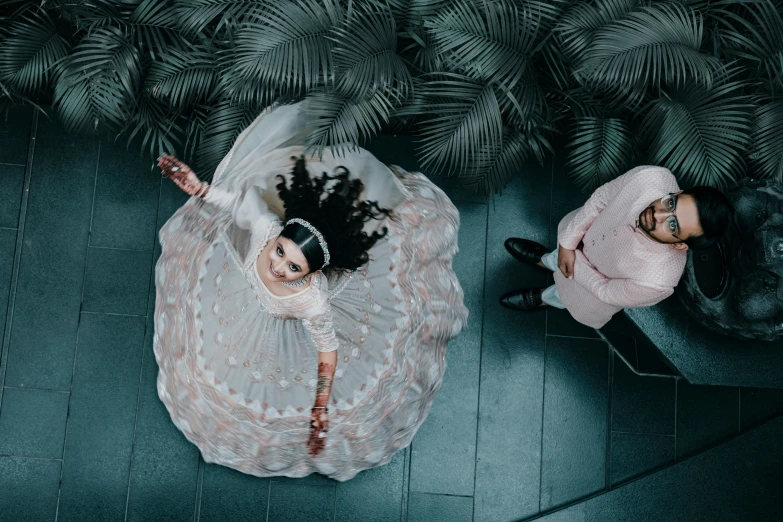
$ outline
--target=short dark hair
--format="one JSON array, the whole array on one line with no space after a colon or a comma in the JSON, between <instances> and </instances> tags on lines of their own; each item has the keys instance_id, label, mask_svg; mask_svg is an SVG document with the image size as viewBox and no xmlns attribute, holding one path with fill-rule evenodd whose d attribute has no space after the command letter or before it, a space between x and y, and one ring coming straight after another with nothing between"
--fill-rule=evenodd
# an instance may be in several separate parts
<instances>
[{"instance_id":1,"label":"short dark hair","mask_svg":"<svg viewBox=\"0 0 783 522\"><path fill-rule=\"evenodd\" d=\"M707 186L697 186L683 191L682 194L691 196L696 203L699 221L702 231L701 235L688 237L685 242L691 249L704 249L712 246L725 234L732 220L733 208L727 197L718 189Z\"/></svg>"}]
</instances>

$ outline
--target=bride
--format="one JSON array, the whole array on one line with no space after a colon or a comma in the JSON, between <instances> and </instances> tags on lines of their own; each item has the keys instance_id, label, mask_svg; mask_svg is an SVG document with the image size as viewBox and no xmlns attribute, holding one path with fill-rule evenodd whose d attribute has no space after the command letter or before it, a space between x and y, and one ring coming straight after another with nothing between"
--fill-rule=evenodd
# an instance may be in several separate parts
<instances>
[{"instance_id":1,"label":"bride","mask_svg":"<svg viewBox=\"0 0 783 522\"><path fill-rule=\"evenodd\" d=\"M215 173L212 185L202 182L188 166L170 155L158 159L162 173L193 197L161 228L162 253L156 268L155 353L159 366L158 391L175 424L200 450L205 461L221 464L252 475L301 477L315 472L346 481L360 471L387 463L395 452L407 446L424 420L444 374L446 342L460 332L467 318L462 291L450 264L457 250L458 213L444 193L423 176L387 167L362 148L339 157L328 150L320 156L306 156L302 145L309 130L307 106L302 103L268 108L241 136Z\"/></svg>"}]
</instances>

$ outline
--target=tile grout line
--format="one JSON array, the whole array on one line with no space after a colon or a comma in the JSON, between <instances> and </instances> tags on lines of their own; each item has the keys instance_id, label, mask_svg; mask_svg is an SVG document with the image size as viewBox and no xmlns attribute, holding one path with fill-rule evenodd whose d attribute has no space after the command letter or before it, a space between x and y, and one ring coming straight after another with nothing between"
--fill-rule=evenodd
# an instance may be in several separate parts
<instances>
[{"instance_id":1,"label":"tile grout line","mask_svg":"<svg viewBox=\"0 0 783 522\"><path fill-rule=\"evenodd\" d=\"M2 405L4 384L8 366L8 355L10 348L10 342L19 276L24 232L26 224L26 213L29 201L29 193L31 182L38 123L38 111L34 111L30 129L30 134L23 186L22 197L17 226L17 231L10 289L8 300L6 304L6 316L4 333L0 350L0 406Z\"/></svg>"},{"instance_id":2,"label":"tile grout line","mask_svg":"<svg viewBox=\"0 0 783 522\"><path fill-rule=\"evenodd\" d=\"M540 433L539 464L538 512L540 513L542 509L543 466L544 446L545 387L546 377L546 366L548 350L548 341L549 337L548 330L548 321L549 311L546 309L545 316L544 343L544 352L542 372L542 392ZM548 228L547 240L551 240L552 230L552 210L554 190L554 177L555 163L553 158L550 175L550 198Z\"/></svg>"},{"instance_id":3,"label":"tile grout line","mask_svg":"<svg viewBox=\"0 0 783 522\"><path fill-rule=\"evenodd\" d=\"M17 455L5 454L0 454L0 458L8 458L25 459L45 461L62 462L62 459L49 458L45 457L37 457Z\"/></svg>"},{"instance_id":4,"label":"tile grout line","mask_svg":"<svg viewBox=\"0 0 783 522\"><path fill-rule=\"evenodd\" d=\"M477 468L479 445L480 412L481 382L481 372L483 355L484 339L485 309L487 302L486 290L487 274L487 263L489 239L489 229L490 207L487 203L485 226L485 242L484 265L484 275L482 287L481 328L480 335L478 384L477 389L477 404L476 427L474 466L473 515L474 521L476 516L476 504L475 500L477 476Z\"/></svg>"},{"instance_id":5,"label":"tile grout line","mask_svg":"<svg viewBox=\"0 0 783 522\"><path fill-rule=\"evenodd\" d=\"M334 488L333 512L333 517L332 522L338 522L337 517L337 501L339 485L338 483Z\"/></svg>"},{"instance_id":6,"label":"tile grout line","mask_svg":"<svg viewBox=\"0 0 783 522\"><path fill-rule=\"evenodd\" d=\"M83 273L82 288L77 325L77 330L73 357L71 381L68 389L72 392L73 384L78 353L81 319L87 270L89 263L89 243L92 230L95 198L97 187L97 179L101 153L101 142L98 140L97 152L93 191L87 242L85 246L85 257ZM64 459L68 436L68 427L70 419L70 413L71 401L73 397L72 393L69 397L65 430L62 448L62 455L63 463L60 469L60 476L55 515L55 522L59 520L59 512L65 463Z\"/></svg>"},{"instance_id":7,"label":"tile grout line","mask_svg":"<svg viewBox=\"0 0 783 522\"><path fill-rule=\"evenodd\" d=\"M0 227L0 230L11 231L18 231L18 228L10 227Z\"/></svg>"},{"instance_id":8,"label":"tile grout line","mask_svg":"<svg viewBox=\"0 0 783 522\"><path fill-rule=\"evenodd\" d=\"M140 252L142 253L151 251L148 249L133 249L114 247L97 246L93 245L87 245L92 249L109 250L113 251L132 252Z\"/></svg>"},{"instance_id":9,"label":"tile grout line","mask_svg":"<svg viewBox=\"0 0 783 522\"><path fill-rule=\"evenodd\" d=\"M425 492L421 491L416 493L420 495L424 495L442 497L465 498L473 499L474 497L470 495L464 495L445 493L441 493Z\"/></svg>"},{"instance_id":10,"label":"tile grout line","mask_svg":"<svg viewBox=\"0 0 783 522\"><path fill-rule=\"evenodd\" d=\"M4 162L0 162L0 166L5 166L22 167L26 167L26 165L24 164L10 163ZM35 117L37 118L37 112Z\"/></svg>"},{"instance_id":11,"label":"tile grout line","mask_svg":"<svg viewBox=\"0 0 783 522\"><path fill-rule=\"evenodd\" d=\"M645 436L664 437L669 437L673 438L675 436L672 434L657 433L651 432L635 431L613 430L611 431L614 433L628 435L641 435Z\"/></svg>"},{"instance_id":12,"label":"tile grout line","mask_svg":"<svg viewBox=\"0 0 783 522\"><path fill-rule=\"evenodd\" d=\"M591 341L595 341L606 342L605 340L599 337L572 336L568 335L558 334L546 334L547 337L574 339ZM548 313L547 315L547 327L548 325Z\"/></svg>"},{"instance_id":13,"label":"tile grout line","mask_svg":"<svg viewBox=\"0 0 783 522\"><path fill-rule=\"evenodd\" d=\"M144 315L136 314L128 314L108 312L84 311L79 312L83 315L104 315L108 316L131 317L141 317L145 318L149 316L146 312Z\"/></svg>"},{"instance_id":14,"label":"tile grout line","mask_svg":"<svg viewBox=\"0 0 783 522\"><path fill-rule=\"evenodd\" d=\"M542 402L540 438L539 465L539 489L538 510L539 514L542 510L542 497L543 473L544 427L545 392L546 368L548 349L548 340L545 335L544 345L543 370L542 383Z\"/></svg>"},{"instance_id":15,"label":"tile grout line","mask_svg":"<svg viewBox=\"0 0 783 522\"><path fill-rule=\"evenodd\" d=\"M612 444L613 404L614 356L614 351L611 345L607 342L608 361L607 398L607 438L605 460L605 488L607 491L611 489L611 468L612 464L611 453Z\"/></svg>"},{"instance_id":16,"label":"tile grout line","mask_svg":"<svg viewBox=\"0 0 783 522\"><path fill-rule=\"evenodd\" d=\"M741 392L742 388L738 386L738 422L737 429L738 433L741 432L742 423L741 420L742 411L741 408L741 400L742 394Z\"/></svg>"},{"instance_id":17,"label":"tile grout line","mask_svg":"<svg viewBox=\"0 0 783 522\"><path fill-rule=\"evenodd\" d=\"M3 386L4 389L27 390L36 391L40 391L56 393L68 394L72 393L68 390L63 390L42 388L38 387L16 386L7 386Z\"/></svg>"},{"instance_id":18,"label":"tile grout line","mask_svg":"<svg viewBox=\"0 0 783 522\"><path fill-rule=\"evenodd\" d=\"M202 497L203 479L204 471L205 467L205 463L203 459L199 453L199 457L196 481L197 479L196 488L194 502L195 502L193 514L193 522L199 522L200 516L200 510Z\"/></svg>"},{"instance_id":19,"label":"tile grout line","mask_svg":"<svg viewBox=\"0 0 783 522\"><path fill-rule=\"evenodd\" d=\"M407 517L409 492L410 458L411 460L412 442L405 450L403 468L403 478L400 514L400 518L401 522L407 522Z\"/></svg>"},{"instance_id":20,"label":"tile grout line","mask_svg":"<svg viewBox=\"0 0 783 522\"><path fill-rule=\"evenodd\" d=\"M150 296L154 288L155 278L155 269L154 265L155 249L154 247L157 240L157 230L153 241L152 258L150 280L148 286L147 320L145 322L145 328L144 337L142 343L142 349L140 365L139 381L136 406L131 444L130 461L128 476L128 484L126 494L126 503L124 520L127 520L129 507L130 493L136 444L136 437L143 382L146 346L146 342L150 320ZM162 194L162 177L158 189L158 204L156 208L156 231L159 217ZM152 327L154 331L154 310L152 310L153 322Z\"/></svg>"},{"instance_id":21,"label":"tile grout line","mask_svg":"<svg viewBox=\"0 0 783 522\"><path fill-rule=\"evenodd\" d=\"M264 519L265 522L269 522L269 514L271 502L271 498L272 482L273 481L269 480L268 490L267 507L266 515Z\"/></svg>"},{"instance_id":22,"label":"tile grout line","mask_svg":"<svg viewBox=\"0 0 783 522\"><path fill-rule=\"evenodd\" d=\"M678 398L679 390L679 379L675 379L674 410L674 462L678 462L677 453L677 424L678 410L679 396Z\"/></svg>"},{"instance_id":23,"label":"tile grout line","mask_svg":"<svg viewBox=\"0 0 783 522\"><path fill-rule=\"evenodd\" d=\"M614 347L611 342L604 338L604 339L613 351L614 355L618 357L625 363L629 370L637 376L642 377L649 377L667 379L674 379L676 380L680 378L675 375L668 375L656 374L640 372L630 363L628 361L621 352Z\"/></svg>"}]
</instances>

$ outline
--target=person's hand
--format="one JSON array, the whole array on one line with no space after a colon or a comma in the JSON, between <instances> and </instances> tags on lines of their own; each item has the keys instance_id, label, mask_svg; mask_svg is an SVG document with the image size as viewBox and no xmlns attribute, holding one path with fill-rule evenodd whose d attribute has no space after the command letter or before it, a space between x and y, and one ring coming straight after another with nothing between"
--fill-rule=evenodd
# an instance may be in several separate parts
<instances>
[{"instance_id":1,"label":"person's hand","mask_svg":"<svg viewBox=\"0 0 783 522\"><path fill-rule=\"evenodd\" d=\"M314 407L311 411L310 432L308 442L308 448L310 455L314 457L318 455L325 447L329 421L328 420L328 410L325 408Z\"/></svg>"},{"instance_id":2,"label":"person's hand","mask_svg":"<svg viewBox=\"0 0 783 522\"><path fill-rule=\"evenodd\" d=\"M176 158L167 154L163 154L158 160L158 165L161 169L162 175L169 178L180 188L189 195L194 196L198 195L203 196L203 192L207 185L202 182L188 165Z\"/></svg>"},{"instance_id":3,"label":"person's hand","mask_svg":"<svg viewBox=\"0 0 783 522\"><path fill-rule=\"evenodd\" d=\"M572 280L574 273L574 267L576 256L576 251L563 248L562 246L558 246L558 265L560 270L565 277Z\"/></svg>"}]
</instances>

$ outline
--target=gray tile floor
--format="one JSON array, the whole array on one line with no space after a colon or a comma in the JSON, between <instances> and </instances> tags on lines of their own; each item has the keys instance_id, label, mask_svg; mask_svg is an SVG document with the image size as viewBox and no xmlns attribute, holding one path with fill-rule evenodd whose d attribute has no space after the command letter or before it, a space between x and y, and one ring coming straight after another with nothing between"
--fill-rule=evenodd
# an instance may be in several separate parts
<instances>
[{"instance_id":1,"label":"gray tile floor","mask_svg":"<svg viewBox=\"0 0 783 522\"><path fill-rule=\"evenodd\" d=\"M156 231L184 200L183 194L151 170L151 162L113 141L67 135L57 123L21 110L0 124L0 521L185 520L282 521L509 521L532 517L599 492L701 450L783 411L783 391L695 386L670 378L640 377L631 372L596 332L573 322L564 311L516 314L497 305L499 295L515 287L546 283L548 277L509 258L502 245L507 236L523 236L554 246L557 219L586 199L568 181L562 161L520 166L521 173L500 196L488 199L461 192L451 180L441 181L461 211L460 253L454 261L472 315L468 327L449 347L446 380L429 416L410 448L400 452L388 465L341 484L316 475L301 479L258 479L202 462L197 451L173 426L155 391L156 365L152 351L153 269L157 252ZM410 139L382 135L371 148L384 161L415 170Z\"/></svg>"}]
</instances>

